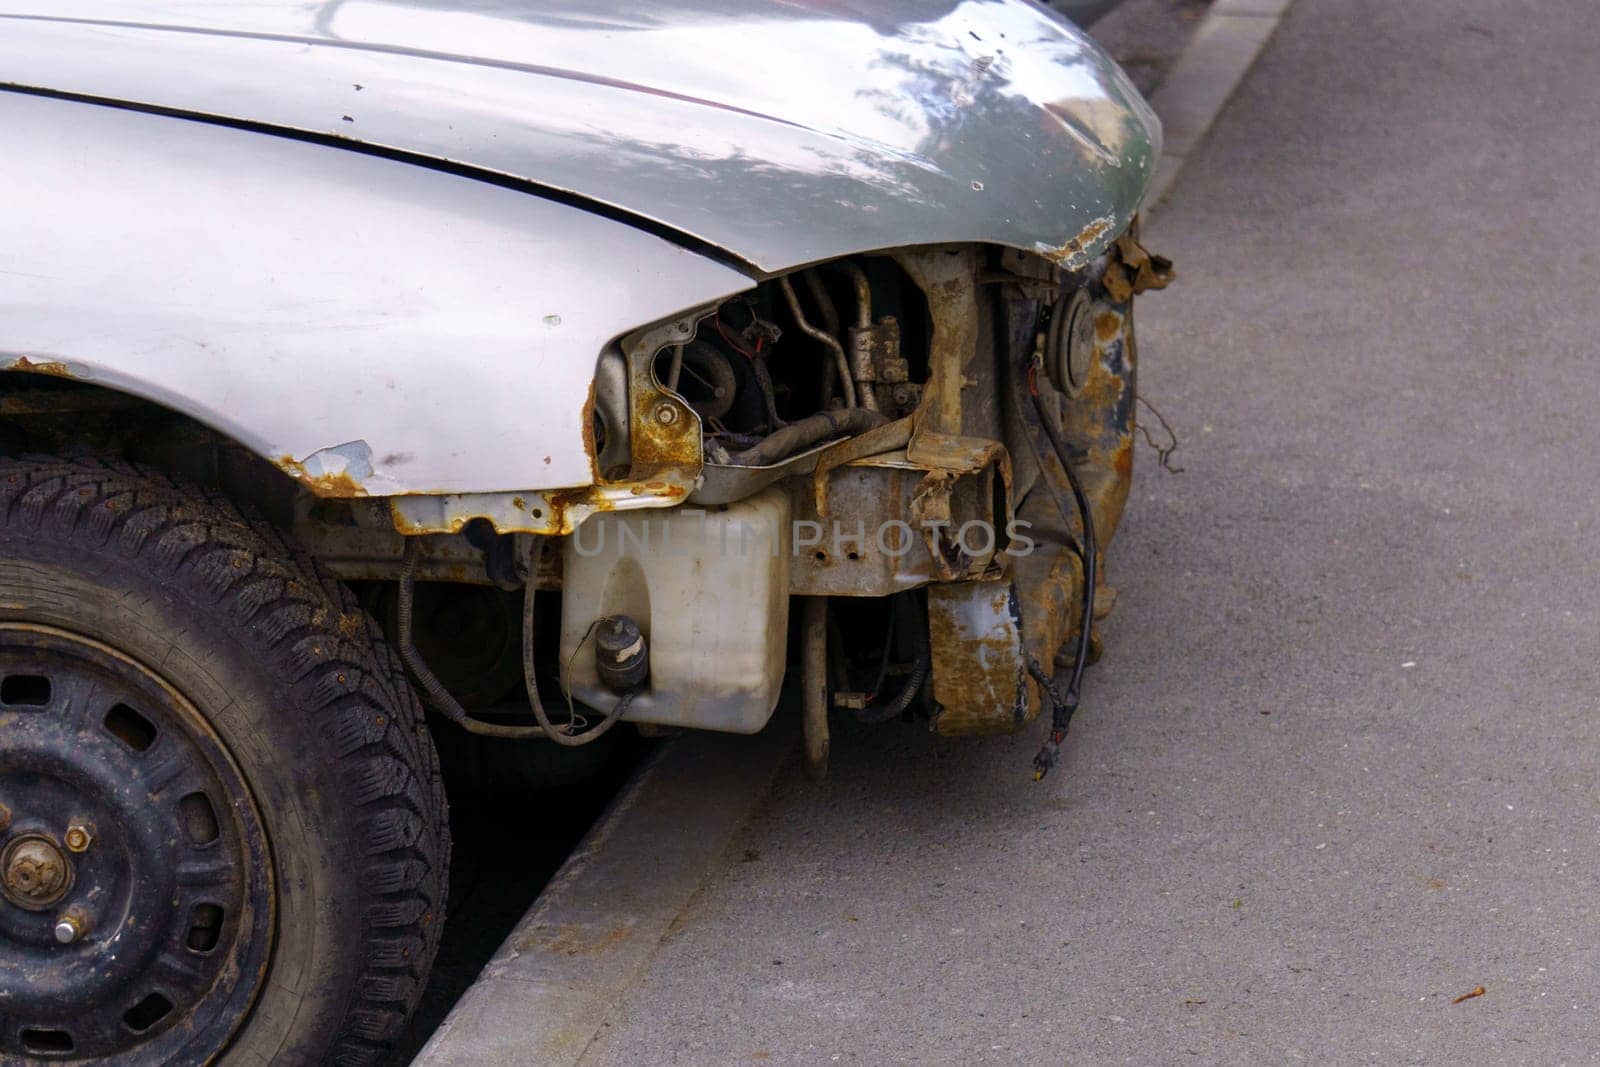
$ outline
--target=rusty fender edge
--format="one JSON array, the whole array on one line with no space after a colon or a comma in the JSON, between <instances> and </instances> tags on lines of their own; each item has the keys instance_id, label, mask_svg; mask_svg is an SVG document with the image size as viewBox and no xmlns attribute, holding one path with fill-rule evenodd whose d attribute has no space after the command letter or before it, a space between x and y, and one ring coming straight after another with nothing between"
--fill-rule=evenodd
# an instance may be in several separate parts
<instances>
[{"instance_id":1,"label":"rusty fender edge","mask_svg":"<svg viewBox=\"0 0 1600 1067\"><path fill-rule=\"evenodd\" d=\"M483 493L416 493L385 496L395 530L405 536L460 533L473 520L486 520L501 534L521 533L558 536L572 533L587 517L600 512L670 507L683 503L695 487L704 464L699 416L680 398L660 388L650 368L657 353L669 345L683 343L693 338L699 321L716 311L714 305L695 310L677 319L632 333L619 343L628 368L630 467L624 479L605 482L599 469L597 442L592 428L596 397L592 383L583 408L584 446L594 483L586 485ZM384 495L371 492L372 452L366 442L359 441L320 450L301 461L287 455L274 459L275 465L319 497L348 499Z\"/></svg>"}]
</instances>

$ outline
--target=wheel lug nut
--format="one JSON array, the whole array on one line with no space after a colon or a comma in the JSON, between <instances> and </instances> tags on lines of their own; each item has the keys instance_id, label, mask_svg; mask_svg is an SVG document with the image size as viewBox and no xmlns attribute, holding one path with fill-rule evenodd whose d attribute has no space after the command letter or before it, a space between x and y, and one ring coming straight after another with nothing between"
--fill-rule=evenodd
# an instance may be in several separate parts
<instances>
[{"instance_id":1,"label":"wheel lug nut","mask_svg":"<svg viewBox=\"0 0 1600 1067\"><path fill-rule=\"evenodd\" d=\"M92 832L87 823L74 823L69 826L64 837L64 842L69 851L76 853L82 853L88 849L93 839Z\"/></svg>"},{"instance_id":2,"label":"wheel lug nut","mask_svg":"<svg viewBox=\"0 0 1600 1067\"><path fill-rule=\"evenodd\" d=\"M82 937L86 926L86 922L80 913L75 910L69 910L61 915L54 926L54 936L57 942L64 945L73 943Z\"/></svg>"},{"instance_id":3,"label":"wheel lug nut","mask_svg":"<svg viewBox=\"0 0 1600 1067\"><path fill-rule=\"evenodd\" d=\"M26 834L12 839L0 854L0 891L9 901L29 910L42 910L59 902L71 888L73 870L68 860L51 840L41 834Z\"/></svg>"}]
</instances>

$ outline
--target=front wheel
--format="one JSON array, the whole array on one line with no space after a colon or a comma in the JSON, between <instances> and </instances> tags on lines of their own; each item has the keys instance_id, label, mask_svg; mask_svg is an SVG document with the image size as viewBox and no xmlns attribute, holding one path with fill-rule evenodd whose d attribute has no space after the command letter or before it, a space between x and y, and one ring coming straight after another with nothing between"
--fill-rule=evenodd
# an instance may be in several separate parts
<instances>
[{"instance_id":1,"label":"front wheel","mask_svg":"<svg viewBox=\"0 0 1600 1067\"><path fill-rule=\"evenodd\" d=\"M437 761L416 699L381 636L347 591L297 559L270 528L247 519L228 503L123 464L31 458L0 460L0 1056L122 1063L373 1063L385 1056L414 1005L437 946L449 849Z\"/></svg>"}]
</instances>

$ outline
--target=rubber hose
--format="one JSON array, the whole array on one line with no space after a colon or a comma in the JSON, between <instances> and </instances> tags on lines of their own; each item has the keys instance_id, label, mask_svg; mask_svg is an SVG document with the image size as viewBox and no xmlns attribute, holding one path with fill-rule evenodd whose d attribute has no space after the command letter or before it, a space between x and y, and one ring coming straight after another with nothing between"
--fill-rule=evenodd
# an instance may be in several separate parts
<instances>
[{"instance_id":1,"label":"rubber hose","mask_svg":"<svg viewBox=\"0 0 1600 1067\"><path fill-rule=\"evenodd\" d=\"M754 447L730 454L730 463L743 466L770 466L827 438L842 435L853 436L870 430L889 421L885 415L862 408L848 408L843 410L819 412L793 422L769 435Z\"/></svg>"}]
</instances>

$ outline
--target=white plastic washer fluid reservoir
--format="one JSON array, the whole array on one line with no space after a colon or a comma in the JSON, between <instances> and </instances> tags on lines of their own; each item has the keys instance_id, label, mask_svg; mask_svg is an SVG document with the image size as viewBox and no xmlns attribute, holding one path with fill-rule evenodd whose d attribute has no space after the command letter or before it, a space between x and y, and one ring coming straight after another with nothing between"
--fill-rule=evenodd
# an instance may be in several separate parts
<instances>
[{"instance_id":1,"label":"white plastic washer fluid reservoir","mask_svg":"<svg viewBox=\"0 0 1600 1067\"><path fill-rule=\"evenodd\" d=\"M623 613L635 620L649 644L650 676L625 716L626 720L741 733L759 732L775 708L785 669L791 550L789 497L773 487L743 501L713 507L595 514L567 539L564 556L561 656L563 678L576 699L600 711L609 711L618 696L599 682L595 667L592 626L601 617Z\"/></svg>"}]
</instances>

